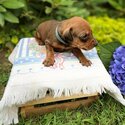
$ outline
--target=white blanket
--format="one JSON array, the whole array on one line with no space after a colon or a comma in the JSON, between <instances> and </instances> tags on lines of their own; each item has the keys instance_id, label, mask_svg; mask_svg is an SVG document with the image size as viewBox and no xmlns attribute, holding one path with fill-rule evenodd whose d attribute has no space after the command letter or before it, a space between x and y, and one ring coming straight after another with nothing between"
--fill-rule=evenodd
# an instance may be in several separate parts
<instances>
[{"instance_id":1,"label":"white blanket","mask_svg":"<svg viewBox=\"0 0 125 125\"><path fill-rule=\"evenodd\" d=\"M60 53L56 53L55 56L56 61L55 62L54 66L48 67L44 67L42 63L45 58L45 53L46 51L44 46L42 47L38 46L34 38L25 38L20 40L18 44L13 51L9 58L10 61L13 65L9 79L3 97L0 102L0 125L3 124L5 125L13 123L18 123L18 108L20 105L25 103L31 100L42 98L46 96L47 89L51 90L51 93L53 97L60 97L62 94L66 96L69 96L73 94L92 94L97 92L101 94L102 93L106 91L117 100L123 104L124 105L125 105L125 101L122 96L119 90L113 83L109 75L98 56L95 48L89 51L83 51L86 57L92 61L92 66L88 67L82 66L79 62L77 58L71 53L70 52Z\"/></svg>"}]
</instances>

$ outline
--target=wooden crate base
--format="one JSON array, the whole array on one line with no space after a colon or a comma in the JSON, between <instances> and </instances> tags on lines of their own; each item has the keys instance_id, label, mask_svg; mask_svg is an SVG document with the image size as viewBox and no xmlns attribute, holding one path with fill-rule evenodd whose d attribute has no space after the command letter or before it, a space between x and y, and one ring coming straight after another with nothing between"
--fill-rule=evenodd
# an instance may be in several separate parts
<instances>
[{"instance_id":1,"label":"wooden crate base","mask_svg":"<svg viewBox=\"0 0 125 125\"><path fill-rule=\"evenodd\" d=\"M34 115L38 115L39 113L39 115L51 112L57 109L65 110L66 109L72 109L76 108L81 105L85 106L89 106L91 103L97 99L98 99L98 95L97 93L95 94L91 94L87 95L81 94L83 95L75 95L67 97L62 96L58 98L54 98L50 96L46 96L45 98L39 100L35 100L27 103L26 104L21 106L20 109L20 113L22 117L26 117Z\"/></svg>"}]
</instances>

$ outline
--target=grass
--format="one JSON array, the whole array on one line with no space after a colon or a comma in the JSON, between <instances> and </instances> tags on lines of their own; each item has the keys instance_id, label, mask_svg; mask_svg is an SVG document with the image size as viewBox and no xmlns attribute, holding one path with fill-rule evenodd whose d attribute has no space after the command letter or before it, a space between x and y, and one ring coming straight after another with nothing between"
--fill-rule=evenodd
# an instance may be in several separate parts
<instances>
[{"instance_id":1,"label":"grass","mask_svg":"<svg viewBox=\"0 0 125 125\"><path fill-rule=\"evenodd\" d=\"M125 125L125 107L123 106L107 95L102 95L98 101L93 103L90 107L81 107L81 106L74 110L69 111L67 110L65 111L57 110L52 113L47 114L42 116L38 116L27 119L24 119L20 117L20 121L19 125Z\"/></svg>"},{"instance_id":2,"label":"grass","mask_svg":"<svg viewBox=\"0 0 125 125\"><path fill-rule=\"evenodd\" d=\"M100 96L100 98L89 107L83 107L81 106L76 109L72 110L64 110L66 111L57 110L51 113L45 115L37 116L26 119L19 117L19 124L17 125L125 125L125 107L108 95L107 94L103 94L105 95ZM2 96L4 88L5 87L8 80L11 67L10 63L8 63L7 59L3 59L2 57L2 62L0 59L0 96Z\"/></svg>"}]
</instances>

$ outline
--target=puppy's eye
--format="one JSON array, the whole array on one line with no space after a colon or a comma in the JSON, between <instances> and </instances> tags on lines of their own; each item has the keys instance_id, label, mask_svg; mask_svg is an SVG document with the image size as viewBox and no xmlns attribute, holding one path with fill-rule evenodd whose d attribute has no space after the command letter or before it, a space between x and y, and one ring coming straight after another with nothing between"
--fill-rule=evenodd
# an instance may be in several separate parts
<instances>
[{"instance_id":1,"label":"puppy's eye","mask_svg":"<svg viewBox=\"0 0 125 125\"><path fill-rule=\"evenodd\" d=\"M85 34L79 37L81 39L79 40L86 41L88 38L88 34Z\"/></svg>"}]
</instances>

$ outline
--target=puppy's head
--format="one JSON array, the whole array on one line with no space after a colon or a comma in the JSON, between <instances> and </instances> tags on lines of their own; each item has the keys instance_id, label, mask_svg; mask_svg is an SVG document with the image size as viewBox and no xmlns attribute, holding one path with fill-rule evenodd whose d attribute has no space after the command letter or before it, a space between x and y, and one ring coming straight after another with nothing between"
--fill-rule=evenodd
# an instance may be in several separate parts
<instances>
[{"instance_id":1,"label":"puppy's head","mask_svg":"<svg viewBox=\"0 0 125 125\"><path fill-rule=\"evenodd\" d=\"M96 46L97 46L98 43L97 42L94 38L92 34L92 31L88 22L85 20L79 17L73 17L73 18L66 20L64 20L61 24L61 26L60 30L63 38L68 42L69 46L74 47L76 47L80 49L89 50Z\"/></svg>"}]
</instances>

